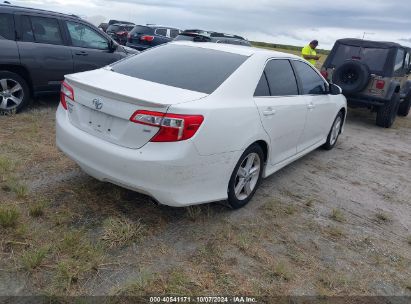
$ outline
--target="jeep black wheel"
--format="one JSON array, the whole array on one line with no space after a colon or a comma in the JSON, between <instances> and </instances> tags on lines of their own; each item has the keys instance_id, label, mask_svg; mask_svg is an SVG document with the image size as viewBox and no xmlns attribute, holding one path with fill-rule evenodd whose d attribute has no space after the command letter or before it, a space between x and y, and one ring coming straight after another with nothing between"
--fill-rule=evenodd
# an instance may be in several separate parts
<instances>
[{"instance_id":1,"label":"jeep black wheel","mask_svg":"<svg viewBox=\"0 0 411 304\"><path fill-rule=\"evenodd\" d=\"M390 128L393 124L395 120L398 110L400 103L400 98L399 93L394 93L390 101L385 104L384 106L380 106L377 111L376 125L382 127L386 128Z\"/></svg>"},{"instance_id":2,"label":"jeep black wheel","mask_svg":"<svg viewBox=\"0 0 411 304\"><path fill-rule=\"evenodd\" d=\"M370 71L367 65L361 62L352 60L346 62L336 69L333 75L332 79L335 84L341 87L344 94L350 94L360 92L366 87L369 82L370 76Z\"/></svg>"},{"instance_id":3,"label":"jeep black wheel","mask_svg":"<svg viewBox=\"0 0 411 304\"><path fill-rule=\"evenodd\" d=\"M28 86L26 82L22 77L17 74L11 72L5 71L0 71L0 113L14 113L19 111L28 103L30 98L30 94Z\"/></svg>"},{"instance_id":4,"label":"jeep black wheel","mask_svg":"<svg viewBox=\"0 0 411 304\"><path fill-rule=\"evenodd\" d=\"M411 96L407 96L404 100L399 106L398 113L399 116L408 116L409 113L411 108Z\"/></svg>"}]
</instances>

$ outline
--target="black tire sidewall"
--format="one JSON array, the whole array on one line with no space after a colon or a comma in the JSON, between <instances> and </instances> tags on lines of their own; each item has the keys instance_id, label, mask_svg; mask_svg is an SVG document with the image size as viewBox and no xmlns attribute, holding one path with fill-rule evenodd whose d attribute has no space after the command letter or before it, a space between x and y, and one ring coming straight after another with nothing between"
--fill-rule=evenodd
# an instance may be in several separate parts
<instances>
[{"instance_id":1,"label":"black tire sidewall","mask_svg":"<svg viewBox=\"0 0 411 304\"><path fill-rule=\"evenodd\" d=\"M376 124L381 127L388 128L390 128L393 124L397 115L400 104L400 97L399 93L394 93L389 102L379 108L377 112Z\"/></svg>"},{"instance_id":2,"label":"black tire sidewall","mask_svg":"<svg viewBox=\"0 0 411 304\"><path fill-rule=\"evenodd\" d=\"M399 106L398 112L397 114L404 117L408 116L409 113L411 108L411 96L409 93L409 97L408 95Z\"/></svg>"},{"instance_id":3,"label":"black tire sidewall","mask_svg":"<svg viewBox=\"0 0 411 304\"><path fill-rule=\"evenodd\" d=\"M323 146L324 149L329 150L333 149L337 143L341 130L341 128L340 131L334 143L332 145L331 142L331 134L333 130L335 123L338 117L341 117L341 126L340 128L342 127L343 121L344 120L343 113L340 111L337 115L333 122L327 137L326 143Z\"/></svg>"},{"instance_id":4,"label":"black tire sidewall","mask_svg":"<svg viewBox=\"0 0 411 304\"><path fill-rule=\"evenodd\" d=\"M0 79L11 79L19 83L23 89L24 97L22 101L15 109L11 110L0 110L4 112L4 113L19 112L29 103L30 99L30 91L27 83L26 80L19 75L15 73L7 71L0 71Z\"/></svg>"},{"instance_id":5,"label":"black tire sidewall","mask_svg":"<svg viewBox=\"0 0 411 304\"><path fill-rule=\"evenodd\" d=\"M247 148L241 156L234 169L231 175L228 187L228 202L232 209L238 209L243 207L251 200L260 184L262 179L262 176L265 164L264 163L264 153L261 147L257 144L254 144ZM234 187L235 189L235 180L239 166L241 165L244 160L250 153L257 153L260 159L261 166L257 183L251 194L247 198L243 200L238 200L235 194Z\"/></svg>"}]
</instances>

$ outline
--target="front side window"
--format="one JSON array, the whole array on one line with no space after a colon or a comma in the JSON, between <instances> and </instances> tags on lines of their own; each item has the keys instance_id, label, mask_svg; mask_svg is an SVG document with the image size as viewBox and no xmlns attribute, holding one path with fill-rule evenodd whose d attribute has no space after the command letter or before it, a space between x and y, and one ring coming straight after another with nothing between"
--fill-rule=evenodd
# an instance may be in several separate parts
<instances>
[{"instance_id":1,"label":"front side window","mask_svg":"<svg viewBox=\"0 0 411 304\"><path fill-rule=\"evenodd\" d=\"M298 89L296 79L290 63L288 60L277 59L271 60L267 63L265 68L265 72L268 82L271 94L271 96L287 96L298 95Z\"/></svg>"},{"instance_id":2,"label":"front side window","mask_svg":"<svg viewBox=\"0 0 411 304\"><path fill-rule=\"evenodd\" d=\"M14 24L13 17L11 14L0 14L0 39L14 40L15 38Z\"/></svg>"},{"instance_id":3,"label":"front side window","mask_svg":"<svg viewBox=\"0 0 411 304\"><path fill-rule=\"evenodd\" d=\"M133 56L112 65L112 70L117 73L169 86L210 94L214 91L238 68L247 60L247 56L215 50L189 46L177 45L169 44L144 51L137 56Z\"/></svg>"},{"instance_id":4,"label":"front side window","mask_svg":"<svg viewBox=\"0 0 411 304\"><path fill-rule=\"evenodd\" d=\"M294 61L294 65L297 73L301 81L302 87L302 94L307 95L314 95L325 94L326 90L325 82L324 81L312 67L305 63L300 61Z\"/></svg>"},{"instance_id":5,"label":"front side window","mask_svg":"<svg viewBox=\"0 0 411 304\"><path fill-rule=\"evenodd\" d=\"M91 28L85 25L70 21L66 21L67 26L73 46L85 48L89 48L103 50L108 50L109 47L107 39L102 36L96 32Z\"/></svg>"},{"instance_id":6,"label":"front side window","mask_svg":"<svg viewBox=\"0 0 411 304\"><path fill-rule=\"evenodd\" d=\"M405 53L403 49L398 49L395 62L394 71L400 71L398 70L402 69L404 62L404 57Z\"/></svg>"},{"instance_id":7,"label":"front side window","mask_svg":"<svg viewBox=\"0 0 411 304\"><path fill-rule=\"evenodd\" d=\"M23 16L21 21L22 25L22 41L35 42L49 44L53 44L62 45L63 43L62 37L57 19L51 18L32 16Z\"/></svg>"}]
</instances>

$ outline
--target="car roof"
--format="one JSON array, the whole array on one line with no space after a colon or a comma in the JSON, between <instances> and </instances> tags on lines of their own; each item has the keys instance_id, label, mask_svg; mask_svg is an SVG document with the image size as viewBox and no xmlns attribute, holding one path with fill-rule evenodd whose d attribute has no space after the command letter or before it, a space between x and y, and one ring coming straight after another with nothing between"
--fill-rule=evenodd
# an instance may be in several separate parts
<instances>
[{"instance_id":1,"label":"car roof","mask_svg":"<svg viewBox=\"0 0 411 304\"><path fill-rule=\"evenodd\" d=\"M178 28L167 26L152 24L147 24L145 25L140 25L138 26L143 26L153 28L161 28L172 29L179 30Z\"/></svg>"},{"instance_id":2,"label":"car roof","mask_svg":"<svg viewBox=\"0 0 411 304\"><path fill-rule=\"evenodd\" d=\"M186 41L180 40L182 41L174 41L170 43L173 44L184 45L188 46L215 50L227 52L247 56L251 56L255 54L258 54L262 56L266 56L268 58L272 57L279 58L290 58L301 59L301 57L292 54L275 51L270 50L266 49L247 46L238 45L207 42L198 42Z\"/></svg>"},{"instance_id":3,"label":"car roof","mask_svg":"<svg viewBox=\"0 0 411 304\"><path fill-rule=\"evenodd\" d=\"M134 27L134 25L132 24L128 24L116 23L114 24L109 25L112 26L120 26L127 27L125 26L130 27Z\"/></svg>"},{"instance_id":4,"label":"car roof","mask_svg":"<svg viewBox=\"0 0 411 304\"><path fill-rule=\"evenodd\" d=\"M337 43L351 46L355 46L367 48L404 48L403 46L397 43L392 42L378 41L365 40L361 39L347 38L343 38L345 39L340 39L335 42Z\"/></svg>"},{"instance_id":5,"label":"car roof","mask_svg":"<svg viewBox=\"0 0 411 304\"><path fill-rule=\"evenodd\" d=\"M5 12L3 11L14 12L34 12L38 13L51 15L56 16L73 18L78 19L82 19L78 16L73 14L67 14L46 10L33 8L6 4L0 4L0 11Z\"/></svg>"}]
</instances>

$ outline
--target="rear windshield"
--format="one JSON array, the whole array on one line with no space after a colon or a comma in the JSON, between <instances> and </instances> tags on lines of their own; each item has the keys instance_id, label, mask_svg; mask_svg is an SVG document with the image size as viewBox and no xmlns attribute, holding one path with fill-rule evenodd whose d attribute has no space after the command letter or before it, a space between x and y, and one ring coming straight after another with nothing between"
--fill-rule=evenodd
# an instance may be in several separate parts
<instances>
[{"instance_id":1,"label":"rear windshield","mask_svg":"<svg viewBox=\"0 0 411 304\"><path fill-rule=\"evenodd\" d=\"M169 44L164 46L154 48L119 62L112 65L112 70L115 72L137 78L183 89L210 94L218 88L248 57L246 56L220 51L187 46Z\"/></svg>"},{"instance_id":2,"label":"rear windshield","mask_svg":"<svg viewBox=\"0 0 411 304\"><path fill-rule=\"evenodd\" d=\"M121 26L115 25L111 25L107 28L107 32L110 31L115 32L121 30Z\"/></svg>"},{"instance_id":3,"label":"rear windshield","mask_svg":"<svg viewBox=\"0 0 411 304\"><path fill-rule=\"evenodd\" d=\"M150 27L145 26L141 26L137 25L137 27L136 25L132 31L133 34L152 34L154 33L154 29Z\"/></svg>"},{"instance_id":4,"label":"rear windshield","mask_svg":"<svg viewBox=\"0 0 411 304\"><path fill-rule=\"evenodd\" d=\"M331 64L335 66L338 66L342 64L347 60L352 60L350 59L358 60L364 63L373 71L383 71L389 54L390 49L374 48L364 48L356 46L350 46L341 44L339 45L335 54L333 57Z\"/></svg>"}]
</instances>

